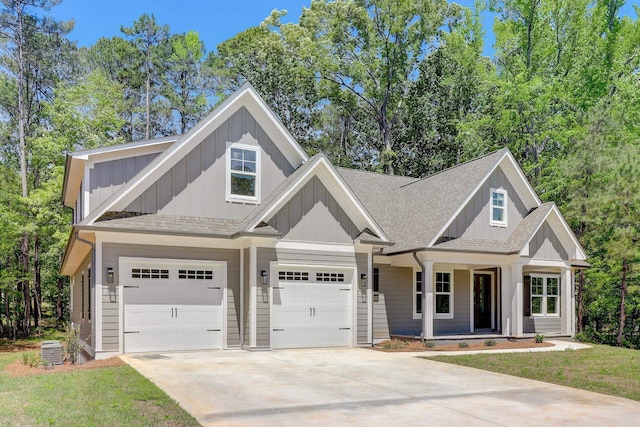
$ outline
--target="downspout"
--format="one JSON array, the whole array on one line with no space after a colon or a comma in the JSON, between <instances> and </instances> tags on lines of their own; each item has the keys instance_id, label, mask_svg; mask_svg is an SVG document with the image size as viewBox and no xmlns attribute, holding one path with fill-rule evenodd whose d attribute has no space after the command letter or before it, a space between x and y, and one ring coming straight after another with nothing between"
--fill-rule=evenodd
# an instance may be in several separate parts
<instances>
[{"instance_id":1,"label":"downspout","mask_svg":"<svg viewBox=\"0 0 640 427\"><path fill-rule=\"evenodd\" d=\"M424 342L425 336L425 331L424 329L426 312L425 307L426 309L426 294L425 290L426 270L424 265L421 261L417 255L417 251L413 251L412 253L415 260L418 264L421 269L422 273L422 278L420 286L421 286L422 310L422 314L423 318L421 322L421 329L420 340Z\"/></svg>"},{"instance_id":2,"label":"downspout","mask_svg":"<svg viewBox=\"0 0 640 427\"><path fill-rule=\"evenodd\" d=\"M91 248L91 272L92 272L91 276L92 286L94 286L95 282L95 270L96 262L95 264L96 258L95 260L96 254L96 249L95 244L90 241L80 237L78 232L81 230L76 230L75 233L75 238L82 243L84 243L90 246Z\"/></svg>"},{"instance_id":3,"label":"downspout","mask_svg":"<svg viewBox=\"0 0 640 427\"><path fill-rule=\"evenodd\" d=\"M75 230L75 237L79 242L87 244L91 247L91 276L90 278L91 282L91 286L94 288L93 295L95 299L95 291L96 259L96 248L95 244L90 241L80 237L79 234L79 230ZM91 325L96 325L95 320ZM89 302L91 308L91 298ZM93 336L96 334L91 331ZM95 313L90 313L94 316L95 316ZM94 347L95 349L95 343L93 343Z\"/></svg>"}]
</instances>

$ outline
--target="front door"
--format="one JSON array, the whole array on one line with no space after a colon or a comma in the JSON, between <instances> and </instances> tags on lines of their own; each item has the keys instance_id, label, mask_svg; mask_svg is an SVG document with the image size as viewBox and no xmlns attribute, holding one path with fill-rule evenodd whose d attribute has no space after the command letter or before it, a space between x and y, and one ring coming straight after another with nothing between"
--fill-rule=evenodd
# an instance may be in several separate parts
<instances>
[{"instance_id":1,"label":"front door","mask_svg":"<svg viewBox=\"0 0 640 427\"><path fill-rule=\"evenodd\" d=\"M491 282L492 276L489 274L474 274L474 329L482 329L491 328Z\"/></svg>"}]
</instances>

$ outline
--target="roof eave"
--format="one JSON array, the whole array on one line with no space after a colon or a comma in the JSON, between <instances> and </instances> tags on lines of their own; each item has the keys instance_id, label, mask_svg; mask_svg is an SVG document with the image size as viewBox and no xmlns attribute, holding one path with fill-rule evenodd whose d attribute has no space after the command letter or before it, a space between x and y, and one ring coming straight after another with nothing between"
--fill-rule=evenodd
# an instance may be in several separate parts
<instances>
[{"instance_id":1,"label":"roof eave","mask_svg":"<svg viewBox=\"0 0 640 427\"><path fill-rule=\"evenodd\" d=\"M120 227L107 227L96 225L83 225L74 227L78 230L106 232L126 233L135 234L151 234L158 235L181 236L210 238L227 239L233 239L232 234L197 233L186 232L182 231L164 230L157 230Z\"/></svg>"}]
</instances>

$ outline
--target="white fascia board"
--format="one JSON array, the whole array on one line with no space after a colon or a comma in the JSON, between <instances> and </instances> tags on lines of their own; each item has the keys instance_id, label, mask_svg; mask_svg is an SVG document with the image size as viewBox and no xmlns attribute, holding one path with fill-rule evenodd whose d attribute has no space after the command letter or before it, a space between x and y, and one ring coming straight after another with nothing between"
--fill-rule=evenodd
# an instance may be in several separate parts
<instances>
[{"instance_id":1,"label":"white fascia board","mask_svg":"<svg viewBox=\"0 0 640 427\"><path fill-rule=\"evenodd\" d=\"M169 144L176 141L180 138L179 134L174 136L170 136L146 140L113 145L81 150L75 151L68 154L75 158L81 158L86 159L90 156L125 151L133 149L146 148L156 146L162 144Z\"/></svg>"},{"instance_id":2,"label":"white fascia board","mask_svg":"<svg viewBox=\"0 0 640 427\"><path fill-rule=\"evenodd\" d=\"M249 225L248 230L253 231L262 222L270 218L278 212L297 192L301 190L304 186L313 176L317 176L337 201L341 207L360 229L368 227L378 235L383 241L389 241L389 239L348 188L344 184L334 171L333 168L326 159L322 157L300 177L297 180L288 190L281 195L279 199Z\"/></svg>"},{"instance_id":3,"label":"white fascia board","mask_svg":"<svg viewBox=\"0 0 640 427\"><path fill-rule=\"evenodd\" d=\"M509 180L516 190L519 196L524 197L524 201L529 209L533 207L541 205L542 203L538 196L510 151L507 150L505 156L498 162L498 166L502 166L503 170L507 175L514 175L519 179L513 179L515 176L510 176Z\"/></svg>"},{"instance_id":4,"label":"white fascia board","mask_svg":"<svg viewBox=\"0 0 640 427\"><path fill-rule=\"evenodd\" d=\"M262 127L269 127L268 123L278 124L279 120L261 99L251 85L246 84L228 98L206 118L198 123L162 154L157 157L128 183L123 186L85 218L81 225L90 225L109 210L120 210L124 208L174 166L196 146L243 106L256 115L261 111L269 120L255 118ZM286 132L279 135L269 135L275 143L284 137L293 146L301 151L301 156L297 164L301 164L306 159L306 155L302 152L299 146L280 124L281 130ZM297 162L293 162L294 167Z\"/></svg>"},{"instance_id":5,"label":"white fascia board","mask_svg":"<svg viewBox=\"0 0 640 427\"><path fill-rule=\"evenodd\" d=\"M549 211L540 222L535 230L520 250L520 254L523 256L529 256L528 249L531 241L543 225L548 222L554 232L566 250L570 246L574 246L574 251L573 258L582 260L586 260L586 255L581 245L559 211L555 203ZM551 218L551 213L554 213L553 218Z\"/></svg>"},{"instance_id":6,"label":"white fascia board","mask_svg":"<svg viewBox=\"0 0 640 427\"><path fill-rule=\"evenodd\" d=\"M507 154L507 151L485 175L478 183L463 202L457 209L454 213L447 221L441 229L436 234L431 242L426 246L429 247L433 246L438 239L458 216L470 201L481 188L486 181L496 169L501 162Z\"/></svg>"},{"instance_id":7,"label":"white fascia board","mask_svg":"<svg viewBox=\"0 0 640 427\"><path fill-rule=\"evenodd\" d=\"M283 153L291 165L295 168L308 160L308 156L279 119L251 85L246 85L246 94L248 94L254 103L247 103L246 107L267 134ZM280 141L285 141L289 144L281 144Z\"/></svg>"},{"instance_id":8,"label":"white fascia board","mask_svg":"<svg viewBox=\"0 0 640 427\"><path fill-rule=\"evenodd\" d=\"M526 178L515 160L508 149L502 156L478 183L463 202L434 237L427 247L433 246L438 239L447 229L482 187L498 167L503 167L503 171L520 196L525 195L525 205L530 209L541 205L542 203ZM507 163L504 159L508 159ZM514 180L514 177L519 178Z\"/></svg>"}]
</instances>

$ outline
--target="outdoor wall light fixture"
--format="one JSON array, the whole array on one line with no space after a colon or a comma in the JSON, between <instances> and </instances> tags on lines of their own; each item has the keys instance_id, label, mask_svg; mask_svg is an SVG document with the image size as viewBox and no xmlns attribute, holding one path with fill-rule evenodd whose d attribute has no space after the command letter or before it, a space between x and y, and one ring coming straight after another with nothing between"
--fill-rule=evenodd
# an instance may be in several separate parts
<instances>
[{"instance_id":1,"label":"outdoor wall light fixture","mask_svg":"<svg viewBox=\"0 0 640 427\"><path fill-rule=\"evenodd\" d=\"M267 286L268 284L268 278L267 271L265 270L261 270L261 282L263 286Z\"/></svg>"},{"instance_id":2,"label":"outdoor wall light fixture","mask_svg":"<svg viewBox=\"0 0 640 427\"><path fill-rule=\"evenodd\" d=\"M107 283L112 284L114 283L114 270L112 267L108 267L106 271L107 271Z\"/></svg>"},{"instance_id":3,"label":"outdoor wall light fixture","mask_svg":"<svg viewBox=\"0 0 640 427\"><path fill-rule=\"evenodd\" d=\"M362 288L366 288L367 286L367 276L365 273L361 273L363 274L360 274L360 287Z\"/></svg>"}]
</instances>

